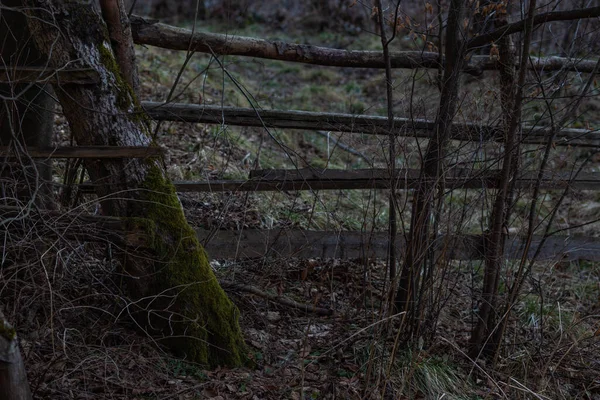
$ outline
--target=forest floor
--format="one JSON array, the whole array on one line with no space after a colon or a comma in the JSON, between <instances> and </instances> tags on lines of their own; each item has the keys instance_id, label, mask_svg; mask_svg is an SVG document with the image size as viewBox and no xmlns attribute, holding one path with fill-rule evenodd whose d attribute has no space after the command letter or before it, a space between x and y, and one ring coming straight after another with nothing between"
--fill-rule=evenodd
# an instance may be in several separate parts
<instances>
[{"instance_id":1,"label":"forest floor","mask_svg":"<svg viewBox=\"0 0 600 400\"><path fill-rule=\"evenodd\" d=\"M330 317L301 312L238 289L226 289L241 313L241 326L257 368L208 370L172 356L151 338L135 332L129 317L127 301L122 297L110 249L100 249L90 243L67 243L54 259L59 269L41 263L38 277L32 272L5 284L4 290L15 295L6 314L16 316L32 389L36 398L61 399L361 399L600 399L600 265L584 261L537 263L509 323L504 350L494 366L482 359L472 360L465 356L476 305L470 300L482 281L481 262L453 262L445 279L443 304L435 336L428 345L407 350L398 345L395 328L401 316L390 316L386 300L389 296L385 262L370 260L274 259L211 262L219 279L256 287L270 294L334 311ZM382 71L324 68L230 57L218 59L196 54L185 70L172 101L284 109L297 109L386 115ZM339 168L368 168L364 159L336 148L332 137L370 156L374 165L385 166L386 140L362 135L319 135L312 132L266 131L262 129L163 122L157 130L159 144L167 150L166 164L173 179L242 178L253 168L289 168L307 166ZM317 229L386 229L386 196L355 193L194 194L181 196L190 223L195 227L227 229L290 227ZM153 48L138 48L143 100L165 101L186 55ZM395 112L433 120L438 98L435 71L397 72ZM466 77L462 119L494 123L498 117L490 110L497 109L497 82ZM346 48L378 49L377 37L319 34L304 38L251 26L237 33ZM591 220L600 216L600 199L596 193L582 192L571 196L560 213L560 223ZM420 143L408 141L402 144L401 161L408 165L416 164ZM569 150L558 150L551 161L556 167L570 167ZM65 120L59 115L56 126L58 144L69 141ZM464 224L467 233L479 228L476 215ZM598 236L599 227L583 226L579 233ZM587 112L593 116L600 102L589 101ZM535 119L537 103L531 103L529 115ZM79 207L94 209L92 200ZM521 207L525 211L527 195L523 194ZM402 39L407 47L419 44ZM595 158L589 170L598 170ZM473 202L486 201L475 196Z\"/></svg>"},{"instance_id":2,"label":"forest floor","mask_svg":"<svg viewBox=\"0 0 600 400\"><path fill-rule=\"evenodd\" d=\"M55 325L28 323L49 314L46 291L32 284L21 285L19 299L26 303L21 340L32 387L36 398L71 399L438 399L515 399L519 398L564 399L600 399L600 303L598 282L600 277L597 265L582 263L556 263L544 266L534 273L535 282L528 286L509 326L505 349L494 367L484 360L474 362L465 355L473 319L471 293L463 282L481 283L469 265L460 266L445 282L450 286L434 339L428 348L408 350L396 347L395 327L400 319L387 316L386 301L385 263L310 259L265 260L240 263L212 262L219 279L238 282L301 303L336 311L331 317L308 314L235 289L226 291L241 311L241 327L257 368L207 370L168 354L150 338L136 333L127 312L127 304L119 294L118 282L111 280L112 267L88 246L82 246L78 266L59 273L63 283L54 287ZM543 296L535 286L544 287Z\"/></svg>"}]
</instances>

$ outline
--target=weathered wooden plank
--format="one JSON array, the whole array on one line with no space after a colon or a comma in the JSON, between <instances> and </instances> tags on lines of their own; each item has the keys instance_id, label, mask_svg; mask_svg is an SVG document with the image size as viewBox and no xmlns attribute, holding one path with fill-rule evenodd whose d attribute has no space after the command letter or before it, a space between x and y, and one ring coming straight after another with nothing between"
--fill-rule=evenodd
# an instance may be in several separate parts
<instances>
[{"instance_id":1,"label":"weathered wooden plank","mask_svg":"<svg viewBox=\"0 0 600 400\"><path fill-rule=\"evenodd\" d=\"M198 229L197 233L211 259L247 259L267 257L280 258L332 258L345 259L386 258L388 253L388 240L386 232L367 233L346 231L314 231L281 229L263 230L248 229L241 231L227 231L223 230L213 231ZM551 236L546 241L537 260L581 260L600 261L600 238ZM466 260L483 260L483 235L460 235L458 236L441 236L434 242L439 256L447 259ZM521 236L508 239L505 249L505 256L510 259L520 259L523 253L524 240ZM539 246L541 238L536 236L528 253L528 258L532 257ZM399 251L403 251L405 243L403 238L399 238L396 244Z\"/></svg>"},{"instance_id":2,"label":"weathered wooden plank","mask_svg":"<svg viewBox=\"0 0 600 400\"><path fill-rule=\"evenodd\" d=\"M360 181L369 182L378 181L389 182L390 174L388 169L361 169L351 170L304 168L302 169L278 169L256 170L251 171L249 175L251 181L274 181L279 182L300 181L308 183L324 181L338 182L351 181ZM484 186L488 188L496 188L499 180L500 170L472 170L457 168L453 168L446 171L444 175L444 182L447 188L479 188ZM565 188L570 182L571 188L586 189L600 189L600 173L581 173L573 180L570 172L549 170L542 177L542 187L547 189L556 188ZM396 186L400 188L405 186L414 187L420 177L420 171L416 169L403 169L398 171L398 181ZM521 171L517 178L516 187L521 188L529 187L536 183L538 171Z\"/></svg>"},{"instance_id":3,"label":"weathered wooden plank","mask_svg":"<svg viewBox=\"0 0 600 400\"><path fill-rule=\"evenodd\" d=\"M132 32L135 43L160 47L175 50L192 51L222 55L236 55L327 66L359 68L385 68L382 51L370 51L348 50L279 41L272 41L255 38L188 30L164 24L137 16L131 16ZM561 70L565 71L592 72L595 60L577 60L559 57L532 57L531 63L527 63L527 68L548 71ZM390 52L391 68L439 68L441 61L438 53L419 51ZM499 64L488 56L480 56L474 55L466 62L462 71L474 75L481 75L484 70L499 70ZM478 37L471 40L470 44L475 47ZM511 29L518 25L512 24Z\"/></svg>"},{"instance_id":4,"label":"weathered wooden plank","mask_svg":"<svg viewBox=\"0 0 600 400\"><path fill-rule=\"evenodd\" d=\"M177 181L173 182L177 192L255 192L278 191L356 190L390 189L390 178L384 177L363 178L359 177L353 178L353 171L347 171L350 176L345 178L293 179L283 179L255 178L247 180L215 180L192 182L194 181ZM570 182L566 177L560 176L554 177L548 176L542 180L540 188L544 190L563 190L569 185L571 189L582 190L600 190L600 174L591 173L580 176ZM446 189L494 189L498 187L498 173L493 173L460 177L447 177L444 182ZM418 170L401 171L396 184L396 190L415 189L418 182ZM516 188L524 189L533 187L536 179L534 174L529 174L515 183ZM94 189L94 184L85 183L77 186L80 190L90 194Z\"/></svg>"},{"instance_id":5,"label":"weathered wooden plank","mask_svg":"<svg viewBox=\"0 0 600 400\"><path fill-rule=\"evenodd\" d=\"M91 84L95 84L99 82L100 78L97 72L91 69L69 69L55 70L43 67L4 66L0 66L0 83L21 83L44 82L55 85L70 84L80 84L84 85Z\"/></svg>"},{"instance_id":6,"label":"weathered wooden plank","mask_svg":"<svg viewBox=\"0 0 600 400\"><path fill-rule=\"evenodd\" d=\"M280 191L298 191L321 190L362 189L385 189L390 187L389 182L381 180L339 180L317 181L307 181L303 180L297 181L290 180L286 181L250 180L214 180L216 181L193 182L188 182L182 181L174 182L175 187L178 192L234 192L238 191L249 192Z\"/></svg>"},{"instance_id":7,"label":"weathered wooden plank","mask_svg":"<svg viewBox=\"0 0 600 400\"><path fill-rule=\"evenodd\" d=\"M359 169L349 170L333 169L311 168L303 168L299 169L275 169L253 170L249 172L249 179L258 180L262 179L275 181L298 180L344 180L367 179L390 179L390 174L388 169ZM444 178L456 180L461 179L467 180L490 179L495 179L500 174L500 170L472 170L461 168L450 168L444 173ZM553 180L568 181L571 177L571 173L562 171L550 171L545 172L542 178L544 180ZM411 180L419 178L420 172L418 169L402 169L398 171L399 179L407 178ZM536 171L524 171L518 174L518 179L524 181L536 181L538 172ZM581 181L600 179L600 174L590 173L580 173L577 178Z\"/></svg>"},{"instance_id":8,"label":"weathered wooden plank","mask_svg":"<svg viewBox=\"0 0 600 400\"><path fill-rule=\"evenodd\" d=\"M316 231L292 229L278 229L266 230L248 229L241 231L234 231L197 229L198 237L212 259L243 259L264 257L331 258L349 259L364 258L387 258L388 237L386 232L326 231ZM109 242L144 247L145 239L142 232L129 231L127 219L113 217L89 215L73 215L52 211L33 210L27 215L23 215L21 208L2 206L0 210L0 218L5 226L13 219L30 218L43 218L52 220L52 229L44 233L51 236L58 235L72 239L99 242ZM581 260L600 261L600 238L575 236L551 236L546 241L540 253L539 260ZM447 259L468 260L478 260L483 258L484 239L482 235L452 235L438 237L434 244L439 256ZM525 241L519 237L510 237L505 248L505 256L510 259L521 258ZM539 246L541 238L535 236L527 256L531 257ZM396 245L400 251L405 245L403 238L399 238ZM11 231L16 233L21 224L10 224Z\"/></svg>"},{"instance_id":9,"label":"weathered wooden plank","mask_svg":"<svg viewBox=\"0 0 600 400\"><path fill-rule=\"evenodd\" d=\"M162 121L191 122L213 124L224 124L236 126L247 126L292 129L315 130L385 135L389 134L387 117L377 116L301 111L257 110L250 108L244 108L172 103L142 102L142 105L152 119ZM456 140L471 141L482 141L491 140L502 142L502 133L499 127L468 123L466 124L454 124L452 128L452 138ZM600 147L600 132L586 129L565 128L556 134L555 144L585 147ZM398 136L421 138L432 138L435 121L421 119L413 119L396 117L395 124ZM523 143L532 144L545 143L548 127L534 127L524 126Z\"/></svg>"},{"instance_id":10,"label":"weathered wooden plank","mask_svg":"<svg viewBox=\"0 0 600 400\"><path fill-rule=\"evenodd\" d=\"M273 181L263 180L216 180L195 182L185 181L177 181L173 182L177 192L210 192L214 193L225 192L253 192L286 191L350 190L381 190L390 188L390 181L385 179L353 180L316 180L312 181L302 180ZM458 180L446 179L445 184L446 190L459 189L495 189L498 185L496 178L490 177L486 179L462 179ZM583 180L577 179L570 183L571 189L582 190L600 190L600 179L590 180ZM541 190L562 190L568 185L567 181L558 181L544 180L540 186ZM414 189L419 182L415 179L403 178L397 182L396 190ZM525 189L534 186L534 180L519 180L515 183L517 188ZM76 186L84 193L93 193L95 185L91 183L85 183Z\"/></svg>"},{"instance_id":11,"label":"weathered wooden plank","mask_svg":"<svg viewBox=\"0 0 600 400\"><path fill-rule=\"evenodd\" d=\"M306 168L294 170L265 170L251 171L249 180L221 180L198 182L174 182L177 191L183 192L262 191L332 190L351 189L388 189L392 186L388 170L383 169L342 170ZM444 177L444 184L447 189L471 189L486 188L493 189L498 187L500 171L470 171L458 169L450 169ZM542 177L541 189L565 189L569 184L572 189L587 190L600 190L600 173L591 173L581 174L571 181L569 173L549 171ZM406 169L397 171L398 177L395 185L396 189L414 189L419 183L420 171L415 169ZM537 172L533 171L522 172L516 183L516 188L527 188L533 186L537 178Z\"/></svg>"},{"instance_id":12,"label":"weathered wooden plank","mask_svg":"<svg viewBox=\"0 0 600 400\"><path fill-rule=\"evenodd\" d=\"M28 155L33 158L76 158L99 159L122 158L137 158L158 157L163 155L162 149L158 147L128 146L74 146L72 147L40 148L30 148L26 149ZM0 157L16 157L11 148L7 147L0 147Z\"/></svg>"}]
</instances>

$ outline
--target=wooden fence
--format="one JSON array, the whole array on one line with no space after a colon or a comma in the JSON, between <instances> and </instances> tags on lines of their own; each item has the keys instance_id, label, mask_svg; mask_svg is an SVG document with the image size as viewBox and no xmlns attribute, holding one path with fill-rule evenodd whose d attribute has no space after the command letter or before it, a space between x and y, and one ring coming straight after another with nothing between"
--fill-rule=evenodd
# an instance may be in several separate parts
<instances>
[{"instance_id":1,"label":"wooden fence","mask_svg":"<svg viewBox=\"0 0 600 400\"><path fill-rule=\"evenodd\" d=\"M260 259L264 258L277 259L299 258L350 259L370 259L387 258L389 239L387 232L325 231L319 231L279 228L275 229L213 230L198 228L196 233L211 259ZM38 227L38 232L49 238L68 238L93 242L125 244L143 249L146 244L144 234L140 232L133 232L125 219L114 217L31 209L28 217L46 221ZM600 261L600 238L577 236L534 237L526 256L530 259L539 249L538 260L545 261L566 261L575 262L581 260ZM440 259L468 260L479 260L483 259L486 240L484 235L468 235L441 235L434 244L436 253ZM505 243L505 258L510 259L521 259L525 246L525 240L518 236L510 236ZM16 207L0 206L0 220L23 218L23 209ZM403 249L405 245L404 238L399 238L395 244L398 249ZM21 225L16 223L10 230L21 230ZM22 229L30 229L25 224Z\"/></svg>"},{"instance_id":2,"label":"wooden fence","mask_svg":"<svg viewBox=\"0 0 600 400\"><path fill-rule=\"evenodd\" d=\"M210 254L218 254L219 258L290 257L361 258L386 257L388 245L387 233L380 233L303 231L278 229L273 230L217 231L198 230L198 234ZM133 21L133 32L136 43L182 50L192 50L214 54L234 54L314 64L363 68L384 68L381 52L358 52L203 33L195 33L135 17ZM283 111L168 103L142 102L143 109L155 120L228 125L343 132L389 136L387 117L299 111ZM271 191L366 189L413 189L419 180L420 171L409 169L397 171L397 180L392 184L389 171L383 169L339 170L306 168L298 170L266 170L252 171L246 180L219 180L196 182L174 182L178 192ZM150 157L162 156L160 148L91 146L28 149L28 156L42 158L86 158L91 159ZM0 67L0 82L45 82L53 84L94 84L98 78L94 72L86 69L52 71L36 68ZM540 259L600 260L600 240L595 238L551 237L546 239L540 252ZM448 190L459 189L496 188L499 180L499 171L470 171L449 168L444 182ZM444 247L436 249L442 257L460 259L480 259L485 241L483 235L463 235L440 240ZM563 172L550 172L542 177L541 188L551 190L569 187L581 190L600 190L600 173L581 174L574 178ZM452 125L452 139L463 141L502 141L502 133L499 127L469 123ZM600 148L600 131L566 128L556 133L555 145ZM391 55L394 68L439 68L440 61L437 53L403 52ZM528 67L534 69L587 72L597 62L592 60L576 61L551 57L532 60ZM396 117L394 133L399 137L431 138L434 121ZM544 144L549 127L524 125L522 142L526 144ZM465 73L477 75L486 70L497 69L497 63L476 55L464 69ZM506 254L508 258L520 258L523 250L523 241L517 237L507 241ZM523 188L532 186L537 179L537 172L524 171L515 184ZM121 224L116 220L87 216L95 223L119 231ZM527 256L532 255L543 240L535 238ZM15 157L8 148L0 148L0 157ZM81 190L92 191L95 185L88 183L79 186ZM400 241L396 245L402 247L404 242Z\"/></svg>"}]
</instances>

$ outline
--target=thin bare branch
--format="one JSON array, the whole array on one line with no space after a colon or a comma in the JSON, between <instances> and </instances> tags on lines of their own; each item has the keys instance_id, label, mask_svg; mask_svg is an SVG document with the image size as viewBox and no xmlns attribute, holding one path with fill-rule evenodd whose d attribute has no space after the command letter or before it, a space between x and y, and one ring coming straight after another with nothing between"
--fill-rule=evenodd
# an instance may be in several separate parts
<instances>
[{"instance_id":1,"label":"thin bare branch","mask_svg":"<svg viewBox=\"0 0 600 400\"><path fill-rule=\"evenodd\" d=\"M566 11L556 11L535 15L533 22L533 26L555 21L563 21L576 20L590 18L595 18L600 16L600 6L595 7L584 8ZM520 32L526 29L527 19L525 19L514 23L510 24L495 30L489 33L478 36L472 39L468 42L467 47L470 50L490 43L497 40L503 36Z\"/></svg>"}]
</instances>

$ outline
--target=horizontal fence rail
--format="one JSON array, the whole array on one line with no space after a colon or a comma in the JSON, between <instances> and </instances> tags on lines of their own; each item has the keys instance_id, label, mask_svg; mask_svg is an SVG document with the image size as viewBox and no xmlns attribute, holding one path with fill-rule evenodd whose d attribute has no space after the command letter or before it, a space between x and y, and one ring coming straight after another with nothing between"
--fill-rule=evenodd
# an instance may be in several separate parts
<instances>
[{"instance_id":1,"label":"horizontal fence rail","mask_svg":"<svg viewBox=\"0 0 600 400\"><path fill-rule=\"evenodd\" d=\"M212 259L249 259L269 257L276 258L285 258L290 257L305 258L385 259L388 253L388 232L318 231L287 229L248 229L240 231L196 229L197 236ZM20 229L31 229L21 223L19 219L28 218L45 223L38 223L38 228L44 231L44 237L57 237L101 243L118 243L143 248L148 240L147 233L131 230L132 224L125 218L91 215L71 212L45 211L31 209L28 216L23 216L23 208L2 206L0 210L0 224L14 232ZM538 256L537 260L574 261L581 260L600 261L600 238L556 235L546 238ZM435 250L439 257L458 260L483 260L485 242L484 235L441 235L434 242ZM505 256L510 259L518 259L522 257L526 241L519 235L506 239ZM542 237L534 237L526 257L531 258L540 246ZM405 243L401 237L396 243L397 249L404 249Z\"/></svg>"},{"instance_id":2,"label":"horizontal fence rail","mask_svg":"<svg viewBox=\"0 0 600 400\"><path fill-rule=\"evenodd\" d=\"M308 168L290 170L286 169L277 169L255 170L250 172L249 176L252 181L262 180L283 182L292 181L328 181L381 180L390 182L391 177L388 169L368 169L346 170ZM472 170L457 168L449 168L443 173L444 185L449 188L479 188L484 187L495 188L499 185L501 170ZM582 189L596 188L597 183L600 183L600 173L581 173L576 177L572 177L570 172L562 172L546 171L541 178L543 186L547 188L563 188L567 186ZM407 185L413 187L420 180L424 182L426 178L422 177L419 169L401 169L396 172L397 186ZM528 187L538 181L538 171L523 171L517 177L516 187Z\"/></svg>"},{"instance_id":3,"label":"horizontal fence rail","mask_svg":"<svg viewBox=\"0 0 600 400\"><path fill-rule=\"evenodd\" d=\"M215 55L236 55L325 66L360 68L385 68L384 58L381 51L346 50L278 41L272 41L248 37L201 32L197 32L164 24L137 16L132 16L131 23L134 43L175 50L200 52ZM527 68L542 71L554 71L561 70L577 72L592 72L597 62L593 60L582 60L559 57L530 57L531 62L527 63ZM440 65L440 54L433 52L403 51L401 52L390 52L391 67L408 69L423 68L439 69ZM498 70L501 64L487 56L473 56L463 68L463 72L472 75L480 75L486 70ZM516 32L514 28L521 29L520 21L484 35L485 39L475 38L468 43L470 49L486 45L504 35ZM577 14L577 18L589 18L599 12L600 7L589 9L588 15ZM552 12L536 16L538 23L547 22L543 18ZM565 12L560 12L557 16L565 18Z\"/></svg>"},{"instance_id":4,"label":"horizontal fence rail","mask_svg":"<svg viewBox=\"0 0 600 400\"><path fill-rule=\"evenodd\" d=\"M242 259L268 257L283 258L291 257L304 258L336 258L345 259L372 258L385 259L388 255L388 232L369 232L289 230L285 229L229 231L223 230L212 231L199 229L198 236L210 256L225 259ZM536 260L565 260L572 261L579 260L600 261L600 238L582 237L549 236L545 241ZM458 260L481 260L484 256L484 237L480 235L457 235L453 236L440 236L435 240L436 251L439 257ZM521 259L525 245L525 239L521 237L508 238L505 248L505 257L512 259ZM542 237L534 237L526 257L531 258L536 252L542 241ZM403 237L396 242L397 249L404 249L405 245Z\"/></svg>"},{"instance_id":5,"label":"horizontal fence rail","mask_svg":"<svg viewBox=\"0 0 600 400\"><path fill-rule=\"evenodd\" d=\"M293 176L299 171L290 170L279 170L287 175L273 175L255 176L247 180L219 180L199 182L188 182L182 181L174 182L177 192L184 192L275 191L338 190L377 189L391 189L391 181L387 170L327 170L320 174L315 174L312 178L309 174ZM570 188L581 190L600 190L600 174L589 173L570 180L567 174L556 174L542 178L540 188L546 190ZM477 189L486 188L493 189L498 188L500 180L500 173L495 171L482 174L475 174L467 176L447 176L444 180L445 189ZM419 183L420 170L399 170L395 186L396 190L416 188ZM531 172L516 180L515 188L525 188L532 187L537 179L537 173Z\"/></svg>"},{"instance_id":6,"label":"horizontal fence rail","mask_svg":"<svg viewBox=\"0 0 600 400\"><path fill-rule=\"evenodd\" d=\"M297 111L260 110L249 108L225 107L218 106L151 102L146 101L141 104L152 119L160 121L187 122L275 128L346 132L389 135L388 118L383 116L355 115L351 114ZM501 127L469 123L465 124L452 124L452 139L478 142L489 140L502 141L503 133ZM556 135L555 144L583 147L600 147L600 132L586 129L562 128ZM435 121L396 117L395 127L398 136L425 138L432 138L435 127ZM547 140L549 128L540 126L524 126L522 142L528 144L544 144Z\"/></svg>"},{"instance_id":7,"label":"horizontal fence rail","mask_svg":"<svg viewBox=\"0 0 600 400\"><path fill-rule=\"evenodd\" d=\"M185 181L177 181L173 182L177 192L214 192L283 191L328 190L388 189L392 186L389 171L385 169L341 170L330 169L326 170L307 168L295 170L264 170L252 171L248 180L212 180L195 182ZM448 171L444 177L444 187L449 190L454 189L479 189L483 188L494 189L498 187L500 180L500 171L468 171L457 169ZM579 190L600 190L600 173L581 173L576 177L571 177L569 173L548 171L542 178L540 188L546 190L562 190L568 187ZM397 171L396 190L416 188L419 183L420 170L415 169L403 169ZM515 184L515 188L528 188L533 186L538 179L536 171L522 172ZM93 192L95 185L91 183L85 183L77 186L83 192Z\"/></svg>"},{"instance_id":8,"label":"horizontal fence rail","mask_svg":"<svg viewBox=\"0 0 600 400\"><path fill-rule=\"evenodd\" d=\"M40 67L8 66L0 66L0 83L19 83L46 82L54 85L67 84L79 84L84 85L100 83L100 77L97 71L90 69L63 69L55 70L50 68Z\"/></svg>"},{"instance_id":9,"label":"horizontal fence rail","mask_svg":"<svg viewBox=\"0 0 600 400\"><path fill-rule=\"evenodd\" d=\"M42 148L26 148L26 154L32 158L74 158L97 159L132 158L138 158L159 157L164 154L163 150L158 147L134 146L68 146L70 147ZM0 157L12 158L21 157L24 155L15 154L13 148L2 146L0 149Z\"/></svg>"}]
</instances>

